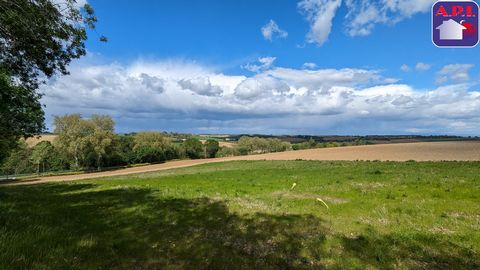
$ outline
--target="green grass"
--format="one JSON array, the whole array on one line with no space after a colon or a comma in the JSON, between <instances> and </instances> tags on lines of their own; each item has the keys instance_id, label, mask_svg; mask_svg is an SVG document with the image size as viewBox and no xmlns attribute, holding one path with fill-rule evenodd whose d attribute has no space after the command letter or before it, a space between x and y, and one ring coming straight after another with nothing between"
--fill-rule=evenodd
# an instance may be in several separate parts
<instances>
[{"instance_id":1,"label":"green grass","mask_svg":"<svg viewBox=\"0 0 480 270\"><path fill-rule=\"evenodd\" d=\"M276 161L241 161L198 166L151 173L85 181L17 187L0 187L0 269L224 269L433 269L480 269L480 162L443 162L435 163ZM315 199L320 198L328 204L329 209ZM293 183L298 183L294 189L290 190Z\"/></svg>"}]
</instances>

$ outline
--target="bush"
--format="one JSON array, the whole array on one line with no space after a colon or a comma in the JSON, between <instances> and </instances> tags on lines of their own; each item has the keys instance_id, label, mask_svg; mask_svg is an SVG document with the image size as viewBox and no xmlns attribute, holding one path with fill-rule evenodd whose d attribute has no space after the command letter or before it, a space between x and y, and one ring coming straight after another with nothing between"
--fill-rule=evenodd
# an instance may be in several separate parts
<instances>
[{"instance_id":1,"label":"bush","mask_svg":"<svg viewBox=\"0 0 480 270\"><path fill-rule=\"evenodd\" d=\"M221 147L219 151L216 153L216 157L228 157L244 155L239 151L241 149L236 147L235 148L227 147Z\"/></svg>"},{"instance_id":2,"label":"bush","mask_svg":"<svg viewBox=\"0 0 480 270\"><path fill-rule=\"evenodd\" d=\"M171 140L163 134L158 132L142 132L135 135L134 140L133 152L135 153L135 161L140 163L144 163L165 162L163 161L174 159L178 157L178 152Z\"/></svg>"},{"instance_id":3,"label":"bush","mask_svg":"<svg viewBox=\"0 0 480 270\"><path fill-rule=\"evenodd\" d=\"M197 159L205 156L203 146L201 142L197 139L193 138L188 138L190 139L185 140L183 144L186 156L191 159Z\"/></svg>"},{"instance_id":4,"label":"bush","mask_svg":"<svg viewBox=\"0 0 480 270\"><path fill-rule=\"evenodd\" d=\"M206 152L208 158L214 158L219 150L220 150L219 143L218 141L213 140L209 139L211 140L207 140L205 144Z\"/></svg>"}]
</instances>

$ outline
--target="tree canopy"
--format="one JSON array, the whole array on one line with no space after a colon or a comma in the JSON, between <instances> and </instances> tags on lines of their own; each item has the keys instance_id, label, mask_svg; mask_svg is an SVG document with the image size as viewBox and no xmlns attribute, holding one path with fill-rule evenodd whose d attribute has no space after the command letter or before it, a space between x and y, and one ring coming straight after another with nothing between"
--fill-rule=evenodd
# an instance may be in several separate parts
<instances>
[{"instance_id":1,"label":"tree canopy","mask_svg":"<svg viewBox=\"0 0 480 270\"><path fill-rule=\"evenodd\" d=\"M31 136L41 131L44 126L44 114L39 99L39 95L35 92L28 89L22 86L18 86L13 83L11 78L5 71L0 69L0 163L8 154L10 149L12 149L16 146L20 136Z\"/></svg>"},{"instance_id":2,"label":"tree canopy","mask_svg":"<svg viewBox=\"0 0 480 270\"><path fill-rule=\"evenodd\" d=\"M92 7L87 4L80 8L75 0L0 0L0 66L8 70L12 76L19 79L23 86L32 89L37 89L40 76L50 77L57 73L68 74L67 67L71 61L86 54L84 42L87 38L87 28L93 29L97 20Z\"/></svg>"},{"instance_id":3,"label":"tree canopy","mask_svg":"<svg viewBox=\"0 0 480 270\"><path fill-rule=\"evenodd\" d=\"M74 0L0 0L0 163L17 144L18 138L40 133L44 130L44 113L40 104L40 95L37 91L40 83L56 74L68 74L67 68L71 61L86 54L85 43L87 36L87 29L94 29L97 19L91 6L87 4L82 7ZM102 42L107 38L101 37Z\"/></svg>"}]
</instances>

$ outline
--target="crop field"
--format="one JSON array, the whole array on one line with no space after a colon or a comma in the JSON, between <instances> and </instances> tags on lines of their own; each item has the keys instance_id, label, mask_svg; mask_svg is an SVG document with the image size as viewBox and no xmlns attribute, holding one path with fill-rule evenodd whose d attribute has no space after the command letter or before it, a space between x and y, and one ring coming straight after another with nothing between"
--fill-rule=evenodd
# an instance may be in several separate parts
<instances>
[{"instance_id":1,"label":"crop field","mask_svg":"<svg viewBox=\"0 0 480 270\"><path fill-rule=\"evenodd\" d=\"M184 168L98 179L22 186L0 186L0 269L268 269L480 269L480 162L432 162L298 161L237 161L207 164Z\"/></svg>"}]
</instances>

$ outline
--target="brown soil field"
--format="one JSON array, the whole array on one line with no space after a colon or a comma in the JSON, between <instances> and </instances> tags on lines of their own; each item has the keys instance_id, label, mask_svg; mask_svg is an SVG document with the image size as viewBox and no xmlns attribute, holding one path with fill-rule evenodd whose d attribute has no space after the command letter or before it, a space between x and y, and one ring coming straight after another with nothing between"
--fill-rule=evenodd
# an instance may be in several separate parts
<instances>
[{"instance_id":1,"label":"brown soil field","mask_svg":"<svg viewBox=\"0 0 480 270\"><path fill-rule=\"evenodd\" d=\"M45 135L41 135L33 137L28 138L27 137L26 142L28 146L29 147L33 147L37 144L42 141L46 141L53 142L53 141L57 136L58 135L53 135L47 134Z\"/></svg>"},{"instance_id":2,"label":"brown soil field","mask_svg":"<svg viewBox=\"0 0 480 270\"><path fill-rule=\"evenodd\" d=\"M35 179L6 183L8 185L20 185L62 181L68 181L140 173L162 170L185 167L208 163L238 160L295 160L299 159L308 160L369 160L392 161L406 161L410 160L421 161L480 161L480 142L465 142L457 141L455 142L430 142L358 146L331 148L314 149L274 153L257 155L195 160L184 160L167 162L162 164L149 165L145 166L121 169L117 170L73 175L42 177Z\"/></svg>"},{"instance_id":3,"label":"brown soil field","mask_svg":"<svg viewBox=\"0 0 480 270\"><path fill-rule=\"evenodd\" d=\"M219 146L222 147L232 148L236 146L234 145L237 143L229 142L219 141ZM201 143L204 144L208 141L206 140L200 140Z\"/></svg>"}]
</instances>

